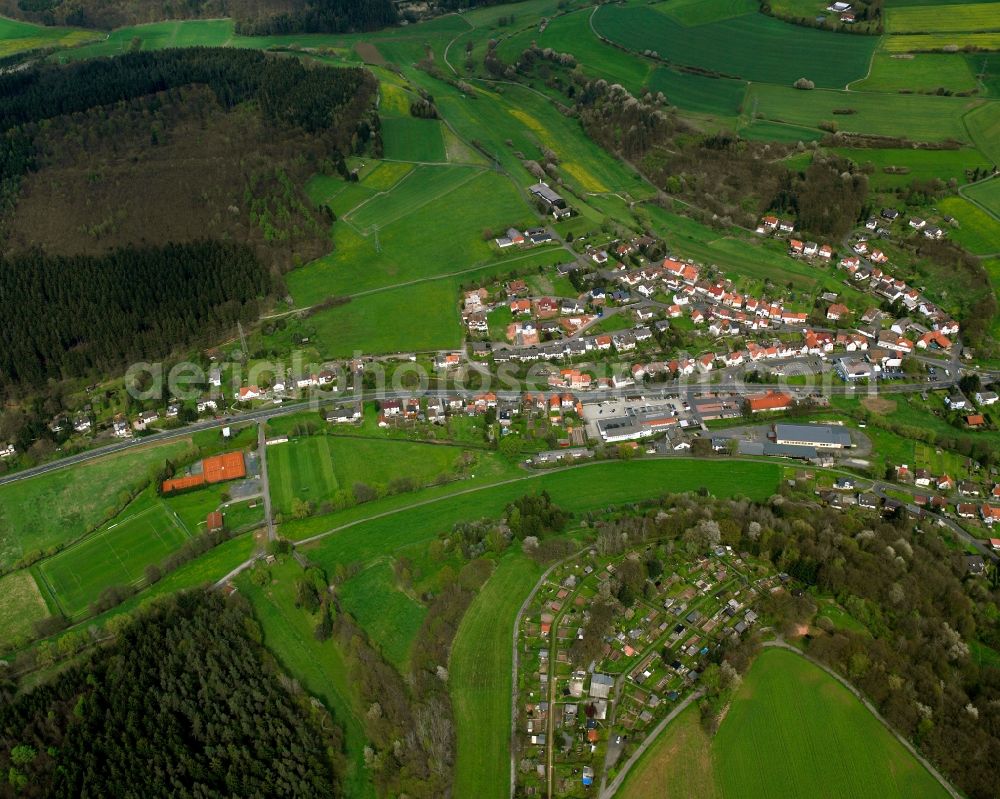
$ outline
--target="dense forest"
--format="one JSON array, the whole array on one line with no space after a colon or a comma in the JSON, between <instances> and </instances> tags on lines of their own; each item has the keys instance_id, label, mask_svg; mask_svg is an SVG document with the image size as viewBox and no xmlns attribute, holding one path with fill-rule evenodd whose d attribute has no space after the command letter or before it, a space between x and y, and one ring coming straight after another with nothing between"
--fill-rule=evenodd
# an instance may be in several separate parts
<instances>
[{"instance_id":1,"label":"dense forest","mask_svg":"<svg viewBox=\"0 0 1000 799\"><path fill-rule=\"evenodd\" d=\"M304 2L289 3L293 7L283 13L261 15L253 18L237 15L236 31L244 35L276 35L294 33L336 33L374 30L396 24L397 16L395 6L391 0L304 0Z\"/></svg>"},{"instance_id":2,"label":"dense forest","mask_svg":"<svg viewBox=\"0 0 1000 799\"><path fill-rule=\"evenodd\" d=\"M277 669L259 643L260 632L240 602L198 592L173 596L152 606L118 634L117 640L33 691L13 698L9 690L0 695L0 797L167 796L228 797L232 796L321 797L338 796L337 775L342 769L340 730L326 712L309 701Z\"/></svg>"},{"instance_id":3,"label":"dense forest","mask_svg":"<svg viewBox=\"0 0 1000 799\"><path fill-rule=\"evenodd\" d=\"M0 328L0 372L6 384L43 384L46 380L116 372L132 362L163 355L186 343L209 341L242 320L257 318L259 300L270 292L272 276L247 245L204 241L155 247L119 249L104 256L51 257L35 252L0 260L0 294L6 321Z\"/></svg>"}]
</instances>

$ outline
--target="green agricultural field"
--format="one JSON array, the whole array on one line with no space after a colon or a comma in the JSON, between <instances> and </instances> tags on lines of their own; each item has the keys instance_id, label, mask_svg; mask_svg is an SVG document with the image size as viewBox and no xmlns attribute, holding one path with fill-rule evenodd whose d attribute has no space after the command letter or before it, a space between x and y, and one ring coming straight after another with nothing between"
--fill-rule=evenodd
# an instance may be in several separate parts
<instances>
[{"instance_id":1,"label":"green agricultural field","mask_svg":"<svg viewBox=\"0 0 1000 799\"><path fill-rule=\"evenodd\" d=\"M85 613L90 603L97 599L101 592L109 586L134 584L142 580L145 567L159 562L167 555L179 548L190 535L177 518L150 489L127 508L111 523L93 535L65 549L40 564L39 572L67 615L75 618Z\"/></svg>"},{"instance_id":2,"label":"green agricultural field","mask_svg":"<svg viewBox=\"0 0 1000 799\"><path fill-rule=\"evenodd\" d=\"M952 4L944 11L932 5L889 8L885 13L886 19L885 28L887 33L893 34L965 32L980 32L992 30L1000 30L1000 17L994 2Z\"/></svg>"},{"instance_id":3,"label":"green agricultural field","mask_svg":"<svg viewBox=\"0 0 1000 799\"><path fill-rule=\"evenodd\" d=\"M382 161L377 164L372 171L365 176L362 182L365 187L379 192L391 190L401 180L412 172L414 168L410 163Z\"/></svg>"},{"instance_id":4,"label":"green agricultural field","mask_svg":"<svg viewBox=\"0 0 1000 799\"><path fill-rule=\"evenodd\" d=\"M0 58L34 50L75 47L102 37L99 32L62 27L53 27L41 26L0 17Z\"/></svg>"},{"instance_id":5,"label":"green agricultural field","mask_svg":"<svg viewBox=\"0 0 1000 799\"><path fill-rule=\"evenodd\" d=\"M384 145L384 158L407 161L445 163L446 157L442 132L442 123L435 119L423 119L412 117L387 117L383 120L381 129Z\"/></svg>"},{"instance_id":6,"label":"green agricultural field","mask_svg":"<svg viewBox=\"0 0 1000 799\"><path fill-rule=\"evenodd\" d=\"M116 515L129 500L131 492L145 484L151 471L161 466L166 459L176 459L190 449L190 441L182 440L139 449L60 469L43 475L6 484L0 487L0 566L9 567L27 554L46 552L81 537Z\"/></svg>"},{"instance_id":7,"label":"green agricultural field","mask_svg":"<svg viewBox=\"0 0 1000 799\"><path fill-rule=\"evenodd\" d=\"M994 101L982 105L966 114L963 121L968 130L970 137L980 151L995 163L1000 163L1000 101Z\"/></svg>"},{"instance_id":8,"label":"green agricultural field","mask_svg":"<svg viewBox=\"0 0 1000 799\"><path fill-rule=\"evenodd\" d=\"M944 797L948 794L912 756L843 686L797 654L783 651L764 652L753 665L712 745L716 776L724 796L760 796L769 791L777 795L815 796Z\"/></svg>"},{"instance_id":9,"label":"green agricultural field","mask_svg":"<svg viewBox=\"0 0 1000 799\"><path fill-rule=\"evenodd\" d=\"M759 655L745 678L714 740L701 730L696 706L687 710L676 719L640 761L618 795L626 799L654 796L721 796L734 799L768 796L825 797L946 797L950 795L846 688L801 656L787 651L770 649Z\"/></svg>"},{"instance_id":10,"label":"green agricultural field","mask_svg":"<svg viewBox=\"0 0 1000 799\"><path fill-rule=\"evenodd\" d=\"M1000 217L1000 178L994 177L992 180L978 184L967 189L966 196L995 215Z\"/></svg>"},{"instance_id":11,"label":"green agricultural field","mask_svg":"<svg viewBox=\"0 0 1000 799\"><path fill-rule=\"evenodd\" d=\"M877 190L895 189L916 180L928 180L936 178L946 181L954 178L960 185L969 182L965 172L979 168L988 169L992 165L978 150L968 147L949 150L850 148L833 148L834 152L853 161L859 165L872 164L874 171L869 176L870 184ZM904 173L886 174L885 168L905 169Z\"/></svg>"},{"instance_id":12,"label":"green agricultural field","mask_svg":"<svg viewBox=\"0 0 1000 799\"><path fill-rule=\"evenodd\" d=\"M964 54L925 53L907 56L876 53L869 76L850 85L852 90L877 92L932 92L942 88L955 92L970 91L977 88L978 83L973 66Z\"/></svg>"},{"instance_id":13,"label":"green agricultural field","mask_svg":"<svg viewBox=\"0 0 1000 799\"><path fill-rule=\"evenodd\" d=\"M319 642L313 636L314 619L295 605L293 583L302 570L290 559L272 568L273 583L261 589L245 574L236 580L241 593L253 606L254 616L262 627L264 644L274 653L284 669L309 692L319 698L343 728L348 769L343 786L345 795L359 799L374 799L375 792L364 766L364 749L366 738L359 718L363 712L349 676L349 669L335 641Z\"/></svg>"},{"instance_id":14,"label":"green agricultural field","mask_svg":"<svg viewBox=\"0 0 1000 799\"><path fill-rule=\"evenodd\" d=\"M738 132L742 138L758 141L772 141L790 143L815 141L823 138L826 134L818 128L812 127L803 127L784 123L763 121L755 121L752 123L740 128Z\"/></svg>"},{"instance_id":15,"label":"green agricultural field","mask_svg":"<svg viewBox=\"0 0 1000 799\"><path fill-rule=\"evenodd\" d=\"M996 32L973 33L969 32L894 35L883 37L882 48L889 53L909 53L941 51L945 49L996 50L1000 49L1000 33Z\"/></svg>"},{"instance_id":16,"label":"green agricultural field","mask_svg":"<svg viewBox=\"0 0 1000 799\"><path fill-rule=\"evenodd\" d=\"M654 8L684 26L691 27L729 19L757 12L759 8L757 3L752 0L667 0L667 2L655 5Z\"/></svg>"},{"instance_id":17,"label":"green agricultural field","mask_svg":"<svg viewBox=\"0 0 1000 799\"><path fill-rule=\"evenodd\" d=\"M31 573L25 570L0 577L0 653L32 637L34 623L46 618L50 615L45 601Z\"/></svg>"},{"instance_id":18,"label":"green agricultural field","mask_svg":"<svg viewBox=\"0 0 1000 799\"><path fill-rule=\"evenodd\" d=\"M938 201L937 208L943 214L955 217L959 223L959 228L948 228L948 236L974 254L988 254L1000 252L1000 221L966 199L956 196L951 196ZM1000 193L996 196L997 212L1000 213ZM1000 186L995 179L993 182Z\"/></svg>"},{"instance_id":19,"label":"green agricultural field","mask_svg":"<svg viewBox=\"0 0 1000 799\"><path fill-rule=\"evenodd\" d=\"M483 799L506 799L510 792L510 759L507 747L497 743L508 739L511 721L512 663L511 645L515 619L520 606L541 574L542 568L518 552L514 552L501 559L496 569L464 616L453 644L449 664L451 693L456 726L456 753L454 790L455 796L474 796Z\"/></svg>"},{"instance_id":20,"label":"green agricultural field","mask_svg":"<svg viewBox=\"0 0 1000 799\"><path fill-rule=\"evenodd\" d=\"M740 81L710 78L706 76L683 72L668 68L656 68L648 83L649 90L655 92L663 92L669 103L685 111L710 114L726 117L735 117L741 113L747 88L746 84Z\"/></svg>"},{"instance_id":21,"label":"green agricultural field","mask_svg":"<svg viewBox=\"0 0 1000 799\"><path fill-rule=\"evenodd\" d=\"M824 87L841 87L865 74L876 43L874 36L844 36L820 30L798 27L758 13L751 13L694 27L685 27L665 14L645 5L629 4L622 6L601 6L592 20L598 33L634 51L652 50L674 63L692 66L754 81L770 82L789 86L800 77L805 77Z\"/></svg>"},{"instance_id":22,"label":"green agricultural field","mask_svg":"<svg viewBox=\"0 0 1000 799\"><path fill-rule=\"evenodd\" d=\"M954 140L964 142L970 140L962 121L962 113L984 101L965 98L833 91L825 90L801 91L790 87L755 84L750 87L747 102L748 107L756 99L758 112L766 119L808 127L818 127L821 122L834 122L839 131L903 137L920 141ZM835 114L834 110L851 110L849 114ZM865 37L844 37L840 38L869 38Z\"/></svg>"},{"instance_id":23,"label":"green agricultural field","mask_svg":"<svg viewBox=\"0 0 1000 799\"><path fill-rule=\"evenodd\" d=\"M403 674L407 674L410 649L426 614L426 608L396 587L392 565L386 561L378 561L339 586L338 593L344 609L354 617L386 659Z\"/></svg>"}]
</instances>

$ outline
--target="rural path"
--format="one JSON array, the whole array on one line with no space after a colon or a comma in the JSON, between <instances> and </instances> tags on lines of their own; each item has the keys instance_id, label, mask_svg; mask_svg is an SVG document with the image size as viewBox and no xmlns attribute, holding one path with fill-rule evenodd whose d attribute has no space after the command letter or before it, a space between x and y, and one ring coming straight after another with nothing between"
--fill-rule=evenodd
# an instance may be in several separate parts
<instances>
[{"instance_id":1,"label":"rural path","mask_svg":"<svg viewBox=\"0 0 1000 799\"><path fill-rule=\"evenodd\" d=\"M936 768L912 745L910 741L896 731L893 727L858 689L833 669L794 646L780 638L775 640L764 642L763 646L767 648L777 648L794 653L821 669L844 687L863 704L866 708L908 751L940 784L949 794L954 799L962 799L962 796Z\"/></svg>"},{"instance_id":2,"label":"rural path","mask_svg":"<svg viewBox=\"0 0 1000 799\"><path fill-rule=\"evenodd\" d=\"M598 799L610 799L617 793L631 769L654 742L665 728L691 704L701 698L703 691L699 690L689 695L683 700L662 720L656 726L643 741L611 782L606 786L602 786Z\"/></svg>"},{"instance_id":3,"label":"rural path","mask_svg":"<svg viewBox=\"0 0 1000 799\"><path fill-rule=\"evenodd\" d=\"M268 473L266 449L265 421L261 421L258 425L258 454L260 461L261 487L264 503L265 522L267 527L267 537L269 541L275 540L275 530L274 526Z\"/></svg>"}]
</instances>

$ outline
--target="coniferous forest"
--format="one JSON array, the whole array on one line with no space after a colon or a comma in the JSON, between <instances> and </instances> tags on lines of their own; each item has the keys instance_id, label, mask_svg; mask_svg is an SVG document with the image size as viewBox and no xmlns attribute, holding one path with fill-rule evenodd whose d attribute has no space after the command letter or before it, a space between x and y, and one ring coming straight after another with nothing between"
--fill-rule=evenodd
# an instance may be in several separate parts
<instances>
[{"instance_id":1,"label":"coniferous forest","mask_svg":"<svg viewBox=\"0 0 1000 799\"><path fill-rule=\"evenodd\" d=\"M200 592L175 595L156 604L121 632L113 645L96 651L88 660L73 666L47 684L0 707L0 797L168 796L191 797L327 797L339 795L336 776L342 769L340 731L328 714L299 693L279 671L259 642L259 629L238 598L226 600L217 595Z\"/></svg>"}]
</instances>

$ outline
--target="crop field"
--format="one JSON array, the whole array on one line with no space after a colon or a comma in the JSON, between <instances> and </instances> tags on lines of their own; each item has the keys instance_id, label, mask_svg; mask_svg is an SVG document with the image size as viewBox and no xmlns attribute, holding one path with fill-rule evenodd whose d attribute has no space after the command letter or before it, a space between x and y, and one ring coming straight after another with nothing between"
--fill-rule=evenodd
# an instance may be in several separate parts
<instances>
[{"instance_id":1,"label":"crop field","mask_svg":"<svg viewBox=\"0 0 1000 799\"><path fill-rule=\"evenodd\" d=\"M968 130L970 137L980 151L995 163L1000 162L1000 102L989 102L968 112L963 120Z\"/></svg>"},{"instance_id":2,"label":"crop field","mask_svg":"<svg viewBox=\"0 0 1000 799\"><path fill-rule=\"evenodd\" d=\"M289 513L294 498L318 502L331 499L338 489L350 490L355 483L364 483L371 486L385 486L394 478L409 477L421 485L453 470L461 453L459 448L385 439L363 439L319 435L295 439L267 448L274 506L283 513Z\"/></svg>"},{"instance_id":3,"label":"crop field","mask_svg":"<svg viewBox=\"0 0 1000 799\"><path fill-rule=\"evenodd\" d=\"M514 552L501 559L496 569L464 616L453 643L449 664L451 693L456 727L456 754L454 792L456 796L474 796L483 799L504 799L510 795L510 761L508 747L497 743L508 740L511 720L512 664L511 644L515 619L521 604L541 574L541 568L520 553Z\"/></svg>"},{"instance_id":4,"label":"crop field","mask_svg":"<svg viewBox=\"0 0 1000 799\"><path fill-rule=\"evenodd\" d=\"M384 157L388 159L422 162L443 163L446 159L444 144L441 131L442 123L435 119L424 119L408 117L385 117L382 122L382 134L384 145Z\"/></svg>"},{"instance_id":5,"label":"crop field","mask_svg":"<svg viewBox=\"0 0 1000 799\"><path fill-rule=\"evenodd\" d=\"M834 122L840 131L904 137L920 141L938 141L951 139L962 142L968 141L969 136L961 121L963 112L982 102L968 98L830 91L826 90L801 91L790 87L755 84L750 87L747 102L757 99L757 111L767 119L815 128L823 121ZM834 110L851 110L849 114L835 114Z\"/></svg>"},{"instance_id":6,"label":"crop field","mask_svg":"<svg viewBox=\"0 0 1000 799\"><path fill-rule=\"evenodd\" d=\"M712 745L716 777L725 796L795 795L909 797L944 797L948 794L853 695L817 667L791 652L769 651L757 657Z\"/></svg>"},{"instance_id":7,"label":"crop field","mask_svg":"<svg viewBox=\"0 0 1000 799\"><path fill-rule=\"evenodd\" d=\"M687 27L691 27L719 21L758 12L759 6L752 0L669 0L666 2L652 6L659 12L665 14L679 23Z\"/></svg>"},{"instance_id":8,"label":"crop field","mask_svg":"<svg viewBox=\"0 0 1000 799\"><path fill-rule=\"evenodd\" d=\"M884 37L881 48L889 53L908 53L940 51L945 48L991 50L1000 50L1000 32L985 32L981 33L965 32L893 35Z\"/></svg>"},{"instance_id":9,"label":"crop field","mask_svg":"<svg viewBox=\"0 0 1000 799\"><path fill-rule=\"evenodd\" d=\"M389 191L414 169L413 165L405 162L397 162L381 161L361 181L364 187L377 191Z\"/></svg>"},{"instance_id":10,"label":"crop field","mask_svg":"<svg viewBox=\"0 0 1000 799\"><path fill-rule=\"evenodd\" d=\"M660 67L655 70L648 83L649 90L653 92L663 92L669 103L685 111L712 114L725 117L736 117L741 111L747 88L746 84L740 81L712 78L696 74L681 72L670 68Z\"/></svg>"},{"instance_id":11,"label":"crop field","mask_svg":"<svg viewBox=\"0 0 1000 799\"><path fill-rule=\"evenodd\" d=\"M893 189L916 180L927 180L937 177L945 181L954 178L960 185L969 182L965 171L980 168L988 168L992 165L978 150L968 147L951 150L880 149L872 148L834 148L834 152L853 161L862 166L869 163L875 167L875 172L869 175L869 181L876 190ZM892 174L884 172L885 168L903 169L906 173Z\"/></svg>"},{"instance_id":12,"label":"crop field","mask_svg":"<svg viewBox=\"0 0 1000 799\"><path fill-rule=\"evenodd\" d=\"M685 27L664 14L646 6L631 4L624 6L601 6L594 17L594 25L599 34L634 51L652 50L674 63L693 66L748 80L768 82L789 86L800 77L805 77L824 87L841 87L865 74L876 43L874 36L841 36L830 32L798 27L758 13L752 13L694 27Z\"/></svg>"},{"instance_id":13,"label":"crop field","mask_svg":"<svg viewBox=\"0 0 1000 799\"><path fill-rule=\"evenodd\" d=\"M995 2L951 4L944 12L933 5L890 8L886 10L885 31L890 34L915 33L978 32L1000 29L1000 19Z\"/></svg>"},{"instance_id":14,"label":"crop field","mask_svg":"<svg viewBox=\"0 0 1000 799\"><path fill-rule=\"evenodd\" d=\"M305 690L319 698L343 728L348 769L343 784L345 795L362 799L373 799L375 795L373 787L365 772L363 752L366 740L359 716L363 710L358 706L359 700L352 687L347 666L335 641L319 642L313 636L314 620L302 610L295 607L293 584L302 571L293 560L289 560L272 568L273 583L265 588L258 587L244 574L237 581L241 594L247 598L253 607L254 616L262 627L265 645L274 653L284 669L302 685Z\"/></svg>"},{"instance_id":15,"label":"crop field","mask_svg":"<svg viewBox=\"0 0 1000 799\"><path fill-rule=\"evenodd\" d=\"M41 563L38 570L69 617L82 615L104 589L110 586L132 584L142 579L144 570L148 565L157 563L180 546L190 536L176 517L154 495L143 495L108 526Z\"/></svg>"},{"instance_id":16,"label":"crop field","mask_svg":"<svg viewBox=\"0 0 1000 799\"><path fill-rule=\"evenodd\" d=\"M44 599L31 573L27 569L0 577L0 653L33 635L33 624L49 616L49 612Z\"/></svg>"},{"instance_id":17,"label":"crop field","mask_svg":"<svg viewBox=\"0 0 1000 799\"><path fill-rule=\"evenodd\" d=\"M772 649L757 656L714 740L701 730L696 706L688 709L672 722L629 776L619 796L629 799L651 796L721 796L737 799L765 796L828 797L948 797L948 793L847 689L798 654Z\"/></svg>"},{"instance_id":18,"label":"crop field","mask_svg":"<svg viewBox=\"0 0 1000 799\"><path fill-rule=\"evenodd\" d=\"M973 66L964 54L923 53L905 57L878 52L874 57L870 76L851 85L851 90L878 92L931 92L941 88L956 92L974 90L977 86L977 79Z\"/></svg>"},{"instance_id":19,"label":"crop field","mask_svg":"<svg viewBox=\"0 0 1000 799\"><path fill-rule=\"evenodd\" d=\"M10 566L28 553L43 552L80 537L116 515L128 501L128 493L144 484L151 469L162 464L165 459L178 457L188 449L189 441L181 440L107 457L0 486L0 566Z\"/></svg>"},{"instance_id":20,"label":"crop field","mask_svg":"<svg viewBox=\"0 0 1000 799\"><path fill-rule=\"evenodd\" d=\"M969 187L966 191L967 196L996 215L1000 217L1000 179L994 177L992 180L980 183L974 186ZM993 230L994 242L999 231L995 227ZM994 246L994 251L998 248Z\"/></svg>"},{"instance_id":21,"label":"crop field","mask_svg":"<svg viewBox=\"0 0 1000 799\"><path fill-rule=\"evenodd\" d=\"M426 608L408 595L396 588L392 565L386 561L380 560L339 586L339 596L344 608L355 618L384 657L403 674L407 674L410 649L426 614Z\"/></svg>"},{"instance_id":22,"label":"crop field","mask_svg":"<svg viewBox=\"0 0 1000 799\"><path fill-rule=\"evenodd\" d=\"M96 39L102 35L97 32L70 28L41 26L0 17L0 58L36 49L77 46Z\"/></svg>"},{"instance_id":23,"label":"crop field","mask_svg":"<svg viewBox=\"0 0 1000 799\"><path fill-rule=\"evenodd\" d=\"M949 237L973 253L982 255L1000 252L1000 222L977 206L962 197L952 196L938 200L937 207L941 213L955 217L959 223L959 228L948 228ZM1000 194L994 200L1000 214Z\"/></svg>"}]
</instances>

